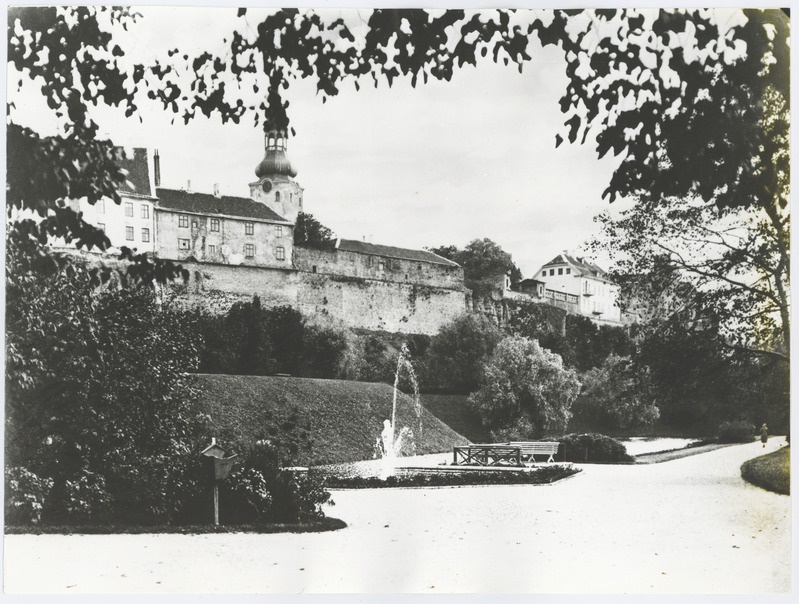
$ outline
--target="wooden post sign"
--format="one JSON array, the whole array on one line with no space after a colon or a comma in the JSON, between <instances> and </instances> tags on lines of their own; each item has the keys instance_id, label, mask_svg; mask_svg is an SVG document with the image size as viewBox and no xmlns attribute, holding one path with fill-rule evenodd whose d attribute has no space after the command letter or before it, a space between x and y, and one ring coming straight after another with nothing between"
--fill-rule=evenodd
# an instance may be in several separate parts
<instances>
[{"instance_id":1,"label":"wooden post sign","mask_svg":"<svg viewBox=\"0 0 799 604\"><path fill-rule=\"evenodd\" d=\"M218 483L229 475L233 463L237 458L236 454L226 457L227 450L216 443L216 439L212 438L210 446L202 451L201 455L208 459L209 465L213 473L213 492L214 514L214 524L219 526L219 506Z\"/></svg>"}]
</instances>

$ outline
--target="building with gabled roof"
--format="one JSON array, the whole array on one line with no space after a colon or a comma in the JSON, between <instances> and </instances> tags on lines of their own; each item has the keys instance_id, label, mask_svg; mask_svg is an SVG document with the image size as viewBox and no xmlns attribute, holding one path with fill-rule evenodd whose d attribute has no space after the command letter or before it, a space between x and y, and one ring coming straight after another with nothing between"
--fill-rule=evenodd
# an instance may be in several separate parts
<instances>
[{"instance_id":1,"label":"building with gabled roof","mask_svg":"<svg viewBox=\"0 0 799 604\"><path fill-rule=\"evenodd\" d=\"M303 205L303 190L294 179L297 172L287 156L286 133L274 130L265 134L265 155L255 169L256 181L249 183L250 197L221 195L215 185L213 193L191 191L190 184L180 189L160 186L160 156L139 148L128 151L120 165L127 173L127 183L121 191L122 205L102 202L92 206L78 199L69 203L89 222L104 229L114 248L126 247L180 263L189 271L189 280L179 299L223 313L232 303L258 296L264 306L292 306L309 315L327 315L356 328L380 331L433 334L445 323L469 308L469 292L464 286L463 269L456 263L429 251L376 244L354 239L340 239L315 247L294 247L294 229Z\"/></svg>"},{"instance_id":2,"label":"building with gabled roof","mask_svg":"<svg viewBox=\"0 0 799 604\"><path fill-rule=\"evenodd\" d=\"M557 306L561 306L572 312L586 316L599 323L620 324L622 320L618 300L619 287L611 281L606 271L595 264L581 257L574 256L564 251L545 264L535 275L535 279L545 284L545 296Z\"/></svg>"}]
</instances>

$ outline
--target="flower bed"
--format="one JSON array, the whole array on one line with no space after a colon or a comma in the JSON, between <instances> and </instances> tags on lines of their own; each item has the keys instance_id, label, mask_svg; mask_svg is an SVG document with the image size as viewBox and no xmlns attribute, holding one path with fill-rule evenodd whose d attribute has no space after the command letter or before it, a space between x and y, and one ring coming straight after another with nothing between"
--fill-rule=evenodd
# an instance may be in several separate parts
<instances>
[{"instance_id":1,"label":"flower bed","mask_svg":"<svg viewBox=\"0 0 799 604\"><path fill-rule=\"evenodd\" d=\"M572 475L580 471L569 464L556 464L529 470L484 471L472 469L456 472L449 471L440 473L428 472L405 475L394 475L384 479L376 477L328 475L324 477L325 488L348 488L352 489L369 488L418 487L465 486L490 485L536 484L548 484Z\"/></svg>"}]
</instances>

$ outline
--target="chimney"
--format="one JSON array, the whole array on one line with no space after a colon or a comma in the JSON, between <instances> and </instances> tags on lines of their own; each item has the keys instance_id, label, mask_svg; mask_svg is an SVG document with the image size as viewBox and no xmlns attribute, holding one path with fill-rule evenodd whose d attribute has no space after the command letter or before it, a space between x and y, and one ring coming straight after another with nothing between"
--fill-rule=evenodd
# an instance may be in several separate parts
<instances>
[{"instance_id":1,"label":"chimney","mask_svg":"<svg viewBox=\"0 0 799 604\"><path fill-rule=\"evenodd\" d=\"M160 162L160 157L158 149L154 149L154 154L153 160L154 166L154 181L155 187L161 187Z\"/></svg>"},{"instance_id":2,"label":"chimney","mask_svg":"<svg viewBox=\"0 0 799 604\"><path fill-rule=\"evenodd\" d=\"M216 197L220 197L220 188L218 183L214 183L213 188L213 195Z\"/></svg>"}]
</instances>

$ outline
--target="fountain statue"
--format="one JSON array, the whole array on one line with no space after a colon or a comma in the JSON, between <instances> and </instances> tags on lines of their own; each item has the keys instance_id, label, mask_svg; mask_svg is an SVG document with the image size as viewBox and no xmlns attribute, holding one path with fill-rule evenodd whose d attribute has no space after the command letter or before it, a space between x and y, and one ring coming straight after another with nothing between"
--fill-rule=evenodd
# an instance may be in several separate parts
<instances>
[{"instance_id":1,"label":"fountain statue","mask_svg":"<svg viewBox=\"0 0 799 604\"><path fill-rule=\"evenodd\" d=\"M381 469L381 477L385 478L394 473L396 458L400 456L404 450L413 454L415 446L413 432L408 426L404 426L395 434L399 379L401 371L405 369L413 388L414 406L417 422L417 434L421 436L422 431L421 416L422 409L420 399L417 379L409 358L410 354L406 344L402 344L398 358L393 391L392 418L384 420L384 427L375 445L376 451L384 462Z\"/></svg>"}]
</instances>

